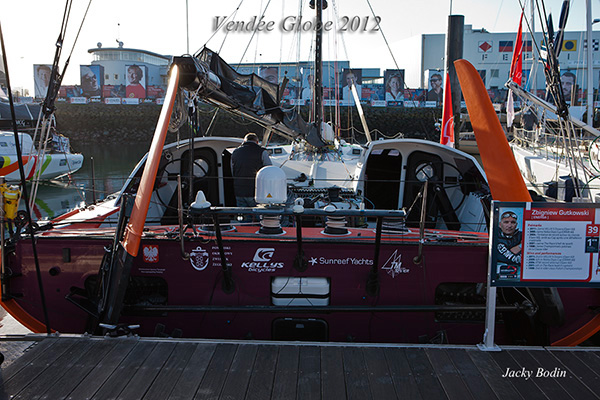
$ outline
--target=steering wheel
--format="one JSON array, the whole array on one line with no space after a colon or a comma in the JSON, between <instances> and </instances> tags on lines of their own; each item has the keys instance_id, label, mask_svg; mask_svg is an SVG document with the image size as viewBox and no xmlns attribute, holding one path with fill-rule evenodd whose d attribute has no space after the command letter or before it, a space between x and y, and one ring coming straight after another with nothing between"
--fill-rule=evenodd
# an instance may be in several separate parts
<instances>
[{"instance_id":1,"label":"steering wheel","mask_svg":"<svg viewBox=\"0 0 600 400\"><path fill-rule=\"evenodd\" d=\"M435 170L432 162L424 162L419 164L415 170L415 176L420 182L424 182L428 181L435 176ZM456 184L454 183L445 182L444 180L434 181L441 183L441 187L447 194L449 189L462 186L461 182L463 178L462 174L458 168L454 165L444 161L442 161L438 164L440 164L442 168L447 165L454 169L458 174L458 181ZM441 217L447 216L449 214L457 211L461 207L467 196L464 190L460 190L463 195L461 199L455 207L454 205L452 209L441 215Z\"/></svg>"},{"instance_id":2,"label":"steering wheel","mask_svg":"<svg viewBox=\"0 0 600 400\"><path fill-rule=\"evenodd\" d=\"M201 180L205 179L208 174L210 168L208 163L205 159L201 158L193 161L193 174L194 180ZM157 173L157 184L162 177L165 173L168 166L173 163L178 161L183 163L183 161L180 157L176 159L171 159L160 168ZM160 194L157 190L156 193L157 197L160 203L168 209L169 205L161 198ZM184 179L182 176L182 188L188 179ZM155 190L157 187L155 185Z\"/></svg>"}]
</instances>

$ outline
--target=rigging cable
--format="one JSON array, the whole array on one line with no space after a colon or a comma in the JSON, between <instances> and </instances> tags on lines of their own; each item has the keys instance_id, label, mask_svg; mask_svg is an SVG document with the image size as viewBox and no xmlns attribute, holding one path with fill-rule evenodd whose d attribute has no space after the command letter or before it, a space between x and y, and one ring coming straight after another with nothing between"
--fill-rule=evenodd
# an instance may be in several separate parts
<instances>
[{"instance_id":1,"label":"rigging cable","mask_svg":"<svg viewBox=\"0 0 600 400\"><path fill-rule=\"evenodd\" d=\"M253 39L257 32L256 28L252 33L252 34L248 43L248 45L244 51L237 66L237 69L239 69L248 50ZM267 4L259 17L257 17L257 20L260 20L265 14L271 2L271 0L269 0Z\"/></svg>"},{"instance_id":2,"label":"rigging cable","mask_svg":"<svg viewBox=\"0 0 600 400\"><path fill-rule=\"evenodd\" d=\"M399 65L396 59L395 58L388 41L383 31L383 29L380 24L379 27L379 31L380 31L388 50L391 56L395 66L397 70L400 70ZM372 15L376 20L378 16L376 16L372 6L371 5L370 0L366 0L368 6L371 11ZM410 89L406 83L406 79L403 79L403 84L405 88L410 90Z\"/></svg>"},{"instance_id":3,"label":"rigging cable","mask_svg":"<svg viewBox=\"0 0 600 400\"><path fill-rule=\"evenodd\" d=\"M206 46L211 39L215 36L222 26L223 27L232 17L236 16L238 11L244 0L241 0L237 7L235 9L226 19L222 21L222 23L215 27L215 29L213 33L207 40L203 46L196 52L195 56L197 56L200 52L202 48L202 47L206 47ZM225 41L227 38L229 32L228 31L219 49L218 53L220 53L224 45Z\"/></svg>"},{"instance_id":4,"label":"rigging cable","mask_svg":"<svg viewBox=\"0 0 600 400\"><path fill-rule=\"evenodd\" d=\"M41 125L41 130L38 148L37 158L38 162L34 164L32 174L32 195L30 201L32 206L36 198L39 186L40 174L38 172L41 168L46 154L47 144L54 119L53 116L55 109L54 103L58 95L62 80L67 70L72 55L91 5L92 0L89 1L69 54L65 62L62 74L59 73L59 63L72 6L72 0L67 0L65 7L61 29L56 44L56 48L51 75L50 82L40 113L43 114ZM39 115L32 143L32 147L35 142L40 124ZM83 200L86 197L82 196Z\"/></svg>"},{"instance_id":5,"label":"rigging cable","mask_svg":"<svg viewBox=\"0 0 600 400\"><path fill-rule=\"evenodd\" d=\"M559 119L559 136L562 141L563 149L565 156L565 161L573 178L574 188L577 196L581 198L581 190L579 182L579 173L576 165L583 164L580 151L576 156L573 146L573 141L577 145L577 140L572 122L571 123L569 111L562 89L558 56L560 52L563 39L564 30L569 10L569 2L564 0L561 12L559 26L556 35L553 35L552 21L550 16L546 18L545 6L542 1L542 5L544 18L540 14L541 25L543 30L545 21L547 33L543 35L546 42L547 56L546 64L544 70L547 81L547 89L551 96L557 106L557 112ZM583 167L584 176L587 168ZM541 14L539 6L538 1L538 13Z\"/></svg>"},{"instance_id":6,"label":"rigging cable","mask_svg":"<svg viewBox=\"0 0 600 400\"><path fill-rule=\"evenodd\" d=\"M17 158L22 186L22 190L25 201L27 217L27 221L29 225L32 248L36 274L42 305L47 334L50 335L51 332L47 306L46 302L37 250L35 235L33 229L33 222L31 216L31 211L29 205L28 192L25 183L25 175L22 157L22 153L18 135L18 129L16 121L16 117L8 66L2 30L0 24L0 42L1 54L3 57L3 63L8 93L15 143L17 154ZM3 225L0 229L4 229Z\"/></svg>"}]
</instances>

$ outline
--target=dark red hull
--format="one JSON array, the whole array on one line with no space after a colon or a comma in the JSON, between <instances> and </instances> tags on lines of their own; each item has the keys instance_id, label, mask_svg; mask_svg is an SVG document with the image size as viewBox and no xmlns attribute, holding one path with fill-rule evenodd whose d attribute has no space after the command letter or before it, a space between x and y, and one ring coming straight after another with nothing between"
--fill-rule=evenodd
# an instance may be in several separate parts
<instances>
[{"instance_id":1,"label":"dark red hull","mask_svg":"<svg viewBox=\"0 0 600 400\"><path fill-rule=\"evenodd\" d=\"M390 306L483 305L480 294L467 289L484 285L487 274L487 241L485 235L471 235L468 240L461 239L449 241L431 240L423 246L423 263L415 264L413 260L418 253L417 232L404 235L383 236L377 271L379 295L369 297L366 288L375 255L373 230L353 229L351 235L339 236L324 235L320 228L303 228L303 249L309 266L303 273L294 268L297 246L293 230L278 236L255 235L255 227L224 235L225 256L231 265L235 291L228 295L222 290L223 274L218 247L213 237L202 235L186 239L185 251L192 254L192 261L181 258L180 241L162 236L143 238L139 254L134 261L122 322L140 323L139 335L154 335L157 324L164 324L166 334L180 328L185 337L242 339L249 338L266 340L293 337L300 332L306 332L308 339L342 341L415 343L440 339L455 343L479 343L483 337L483 312L388 311L383 309ZM112 243L108 236L87 237L54 230L41 236L37 243L51 328L60 332L81 333L85 331L88 314L65 299L72 287L89 288L100 266L105 247ZM329 283L328 305L338 308L330 313L318 308L302 313L263 309L274 305L272 283L274 277L325 277ZM9 291L24 310L39 321L44 321L30 243L22 240L8 262L14 276L9 279ZM568 334L589 320L591 314L584 304L599 303L599 291L579 290L575 299L565 290L564 306L569 316L568 323L551 333L553 341ZM498 342L510 342L512 335L503 322L510 319L511 313L505 313L497 327ZM237 307L236 311L178 311L176 307L222 307ZM450 240L446 232L436 238ZM453 288L464 292L452 294ZM262 308L248 311L254 305ZM278 305L286 304L283 298Z\"/></svg>"}]
</instances>

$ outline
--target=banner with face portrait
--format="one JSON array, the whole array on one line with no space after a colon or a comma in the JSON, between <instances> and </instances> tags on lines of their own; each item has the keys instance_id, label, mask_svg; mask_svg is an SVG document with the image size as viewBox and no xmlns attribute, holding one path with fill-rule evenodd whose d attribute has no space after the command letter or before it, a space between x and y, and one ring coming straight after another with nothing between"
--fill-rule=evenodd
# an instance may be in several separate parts
<instances>
[{"instance_id":1,"label":"banner with face portrait","mask_svg":"<svg viewBox=\"0 0 600 400\"><path fill-rule=\"evenodd\" d=\"M574 71L567 70L561 73L561 88L565 101L570 105L579 105L579 101L577 81L577 77Z\"/></svg>"},{"instance_id":2,"label":"banner with face portrait","mask_svg":"<svg viewBox=\"0 0 600 400\"><path fill-rule=\"evenodd\" d=\"M126 86L126 98L136 98L141 99L146 98L147 76L147 67L144 65L138 65L134 64L125 66Z\"/></svg>"},{"instance_id":3,"label":"banner with face portrait","mask_svg":"<svg viewBox=\"0 0 600 400\"><path fill-rule=\"evenodd\" d=\"M313 96L314 84L314 70L304 69L302 76L302 82L301 99L307 101L312 101Z\"/></svg>"},{"instance_id":4,"label":"banner with face portrait","mask_svg":"<svg viewBox=\"0 0 600 400\"><path fill-rule=\"evenodd\" d=\"M397 106L401 105L404 100L404 81L405 71L400 69L387 69L384 73L385 99L389 106Z\"/></svg>"},{"instance_id":5,"label":"banner with face portrait","mask_svg":"<svg viewBox=\"0 0 600 400\"><path fill-rule=\"evenodd\" d=\"M100 65L81 65L80 68L81 88L81 92L82 96L87 97L98 97L102 96L102 88L104 81L104 67Z\"/></svg>"},{"instance_id":6,"label":"banner with face portrait","mask_svg":"<svg viewBox=\"0 0 600 400\"><path fill-rule=\"evenodd\" d=\"M443 102L443 81L442 72L434 70L428 70L427 90L425 94L425 101L430 103L436 106L441 106ZM435 102L435 104L432 103Z\"/></svg>"},{"instance_id":7,"label":"banner with face portrait","mask_svg":"<svg viewBox=\"0 0 600 400\"><path fill-rule=\"evenodd\" d=\"M278 75L279 71L278 67L268 66L264 66L260 68L259 72L259 76L264 79L271 83L275 84L279 84L279 79Z\"/></svg>"},{"instance_id":8,"label":"banner with face portrait","mask_svg":"<svg viewBox=\"0 0 600 400\"><path fill-rule=\"evenodd\" d=\"M354 98L351 91L351 84L354 83L359 99L362 97L362 69L348 69L344 68L342 72L342 76L341 85L342 85L341 98L344 104L354 105Z\"/></svg>"},{"instance_id":9,"label":"banner with face portrait","mask_svg":"<svg viewBox=\"0 0 600 400\"><path fill-rule=\"evenodd\" d=\"M34 93L36 98L45 98L47 93L51 78L52 64L34 64Z\"/></svg>"}]
</instances>

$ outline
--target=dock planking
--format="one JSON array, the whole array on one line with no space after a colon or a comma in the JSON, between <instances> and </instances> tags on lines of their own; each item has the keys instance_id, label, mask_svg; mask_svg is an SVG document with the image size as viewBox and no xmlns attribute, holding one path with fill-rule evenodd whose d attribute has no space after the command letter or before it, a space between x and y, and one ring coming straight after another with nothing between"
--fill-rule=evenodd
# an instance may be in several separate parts
<instances>
[{"instance_id":1,"label":"dock planking","mask_svg":"<svg viewBox=\"0 0 600 400\"><path fill-rule=\"evenodd\" d=\"M106 338L72 335L44 336L27 335L22 340L33 343L22 355L0 371L0 398L47 399L255 399L454 399L465 400L470 398L559 399L600 398L600 348L579 348L507 347L498 352L484 352L473 346L280 342L230 341L126 337L122 338ZM509 372L532 371L529 377L517 375L502 377ZM3 348L19 341L0 341Z\"/></svg>"}]
</instances>

